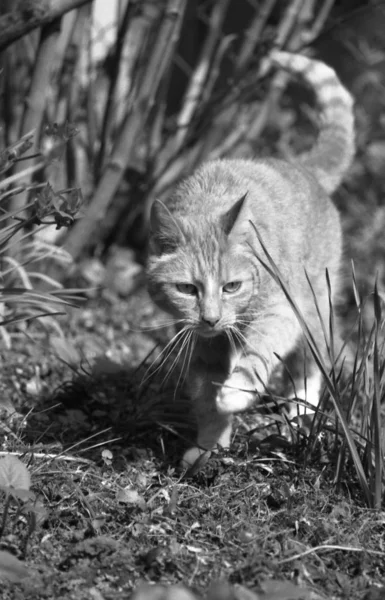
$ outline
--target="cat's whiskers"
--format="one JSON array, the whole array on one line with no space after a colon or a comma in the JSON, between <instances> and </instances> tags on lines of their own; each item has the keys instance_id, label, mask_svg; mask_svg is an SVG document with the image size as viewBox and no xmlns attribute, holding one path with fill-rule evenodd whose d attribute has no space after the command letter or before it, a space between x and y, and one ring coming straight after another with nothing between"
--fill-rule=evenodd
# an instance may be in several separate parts
<instances>
[{"instance_id":1,"label":"cat's whiskers","mask_svg":"<svg viewBox=\"0 0 385 600\"><path fill-rule=\"evenodd\" d=\"M180 358L183 353L185 348L188 348L188 344L191 336L191 329L185 329L184 331L185 335L180 338L181 345L178 349L175 357L160 385L162 387L167 381L176 367L179 362ZM178 378L177 388L179 384L180 375ZM184 358L183 361L184 364ZM182 366L183 369L183 363Z\"/></svg>"},{"instance_id":2,"label":"cat's whiskers","mask_svg":"<svg viewBox=\"0 0 385 600\"><path fill-rule=\"evenodd\" d=\"M184 383L188 374L191 360L195 345L196 339L196 334L193 328L186 334L187 342L179 375L174 394L174 400L176 392L180 385L182 386ZM184 350L181 348L181 352Z\"/></svg>"},{"instance_id":3,"label":"cat's whiskers","mask_svg":"<svg viewBox=\"0 0 385 600\"><path fill-rule=\"evenodd\" d=\"M250 345L248 341L242 332L235 326L232 327L232 332L242 349L242 352L246 352Z\"/></svg>"},{"instance_id":4,"label":"cat's whiskers","mask_svg":"<svg viewBox=\"0 0 385 600\"><path fill-rule=\"evenodd\" d=\"M234 337L234 330L233 326L228 326L230 327L225 328L225 332L229 341L233 355L235 356L237 354L237 350L235 341Z\"/></svg>"},{"instance_id":5,"label":"cat's whiskers","mask_svg":"<svg viewBox=\"0 0 385 600\"><path fill-rule=\"evenodd\" d=\"M185 332L189 331L190 327L185 326L177 332L161 351L149 366L145 372L142 380L141 385L147 382L150 377L154 376L157 372L161 370L174 350L183 339ZM151 368L161 359L161 363L154 369Z\"/></svg>"},{"instance_id":6,"label":"cat's whiskers","mask_svg":"<svg viewBox=\"0 0 385 600\"><path fill-rule=\"evenodd\" d=\"M258 354L257 350L250 342L246 337L243 332L236 327L234 325L234 333L245 354L249 352L250 350L255 353Z\"/></svg>"},{"instance_id":7,"label":"cat's whiskers","mask_svg":"<svg viewBox=\"0 0 385 600\"><path fill-rule=\"evenodd\" d=\"M174 319L157 325L149 326L143 326L137 329L130 328L128 331L134 333L141 333L151 331L155 331L160 330L164 328L174 326L179 324L183 322L185 320L183 319Z\"/></svg>"}]
</instances>

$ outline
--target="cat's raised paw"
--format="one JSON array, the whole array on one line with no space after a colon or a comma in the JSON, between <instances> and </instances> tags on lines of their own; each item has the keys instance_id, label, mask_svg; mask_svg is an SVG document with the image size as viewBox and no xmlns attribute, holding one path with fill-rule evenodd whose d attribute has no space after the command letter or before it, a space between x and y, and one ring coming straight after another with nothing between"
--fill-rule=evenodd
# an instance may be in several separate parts
<instances>
[{"instance_id":1,"label":"cat's raised paw","mask_svg":"<svg viewBox=\"0 0 385 600\"><path fill-rule=\"evenodd\" d=\"M240 374L235 373L223 387L219 390L216 400L216 406L219 413L224 414L228 414L242 411L248 409L254 402L257 396L257 391L244 389L246 387L244 377Z\"/></svg>"}]
</instances>

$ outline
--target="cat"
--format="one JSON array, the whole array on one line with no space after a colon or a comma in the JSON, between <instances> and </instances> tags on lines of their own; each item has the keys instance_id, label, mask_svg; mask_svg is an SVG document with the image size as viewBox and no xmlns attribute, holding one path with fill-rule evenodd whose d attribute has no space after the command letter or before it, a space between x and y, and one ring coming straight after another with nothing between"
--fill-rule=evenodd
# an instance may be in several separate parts
<instances>
[{"instance_id":1,"label":"cat","mask_svg":"<svg viewBox=\"0 0 385 600\"><path fill-rule=\"evenodd\" d=\"M187 467L195 462L202 452L230 445L233 413L247 409L265 391L274 370L284 360L295 382L295 395L317 406L322 385L322 376L307 352L301 325L280 286L258 258L267 259L261 242L272 258L306 322L318 346L327 358L324 337L308 277L314 292L322 319L327 325L329 317L329 298L325 275L328 269L333 297L339 292L342 243L340 216L330 197L349 168L355 152L353 101L333 70L322 62L297 54L275 51L271 56L276 65L301 76L313 89L320 108L321 124L317 141L311 151L292 160L269 159L220 159L203 163L193 174L177 185L165 202L154 201L151 212L147 275L149 293L155 303L174 318L179 329L174 342L179 345L187 375L187 385L197 421L197 443L184 453L182 464ZM306 375L304 379L304 357L306 357Z\"/></svg>"}]
</instances>

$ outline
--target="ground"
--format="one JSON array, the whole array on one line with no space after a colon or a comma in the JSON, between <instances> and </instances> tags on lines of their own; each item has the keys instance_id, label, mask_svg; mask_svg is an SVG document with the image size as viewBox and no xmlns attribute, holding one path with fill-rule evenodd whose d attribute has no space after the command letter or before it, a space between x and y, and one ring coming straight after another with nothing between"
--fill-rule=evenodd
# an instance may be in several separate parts
<instances>
[{"instance_id":1,"label":"ground","mask_svg":"<svg viewBox=\"0 0 385 600\"><path fill-rule=\"evenodd\" d=\"M260 407L238 418L231 450L204 461L185 475L177 466L183 447L192 434L187 401L182 394L174 394L175 382L166 382L160 387L163 375L147 376L154 345L165 340L155 327L161 320L141 288L128 301L111 294L89 300L60 320L65 337L46 332L36 323L12 338L12 348L2 350L3 367L0 377L3 411L1 439L3 452L15 452L28 466L39 512L30 537L25 516L17 516L12 504L0 543L0 548L20 558L28 568L28 576L17 583L2 582L2 598L124 600L143 582L169 584L182 583L199 597L209 591L207 598L244 598L266 600L293 598L371 600L385 598L385 512L366 509L354 470L348 463L338 490L333 482L335 471L333 448L325 434L311 452L303 438L281 436L279 416L268 414ZM143 592L143 599L167 598L154 590ZM13 406L20 416L9 417ZM184 598L180 589L174 598Z\"/></svg>"}]
</instances>

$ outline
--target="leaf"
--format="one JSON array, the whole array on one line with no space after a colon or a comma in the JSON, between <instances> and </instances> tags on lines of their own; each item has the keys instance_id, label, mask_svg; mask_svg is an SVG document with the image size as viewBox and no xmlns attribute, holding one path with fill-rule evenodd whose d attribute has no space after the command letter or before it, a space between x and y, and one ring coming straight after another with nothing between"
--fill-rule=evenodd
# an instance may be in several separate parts
<instances>
[{"instance_id":1,"label":"leaf","mask_svg":"<svg viewBox=\"0 0 385 600\"><path fill-rule=\"evenodd\" d=\"M146 505L144 498L136 490L128 488L126 488L118 491L116 495L116 499L118 502L132 505L136 505L143 509Z\"/></svg>"},{"instance_id":2,"label":"leaf","mask_svg":"<svg viewBox=\"0 0 385 600\"><path fill-rule=\"evenodd\" d=\"M0 551L0 578L4 578L14 583L18 583L24 578L29 576L28 570L23 563L10 553L4 551Z\"/></svg>"},{"instance_id":3,"label":"leaf","mask_svg":"<svg viewBox=\"0 0 385 600\"><path fill-rule=\"evenodd\" d=\"M14 455L9 454L0 459L0 485L7 487L12 487L18 489L29 490L31 482L30 478L30 474L26 466Z\"/></svg>"}]
</instances>

